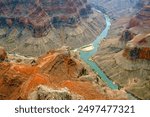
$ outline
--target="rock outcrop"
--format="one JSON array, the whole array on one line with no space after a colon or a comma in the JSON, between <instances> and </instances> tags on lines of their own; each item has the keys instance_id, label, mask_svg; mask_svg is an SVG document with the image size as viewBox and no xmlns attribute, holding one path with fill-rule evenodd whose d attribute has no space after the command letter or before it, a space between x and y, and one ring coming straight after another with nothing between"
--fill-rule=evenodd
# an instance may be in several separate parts
<instances>
[{"instance_id":1,"label":"rock outcrop","mask_svg":"<svg viewBox=\"0 0 150 117\"><path fill-rule=\"evenodd\" d=\"M57 50L48 52L48 53L40 57L39 58L39 59L33 62L37 64L27 64L11 62L0 62L0 99L42 99L40 100L49 99L108 99L108 97L101 92L100 91L98 87L98 84L96 84L96 81L86 80L82 81L79 77L89 75L89 71L85 69L83 65L80 60L78 60L71 56L69 51L65 48ZM95 78L91 76L91 80Z\"/></svg>"},{"instance_id":2,"label":"rock outcrop","mask_svg":"<svg viewBox=\"0 0 150 117\"><path fill-rule=\"evenodd\" d=\"M127 42L133 39L136 34L135 34L129 30L124 30L126 31L123 31L121 36L119 40L120 42L120 47L123 48L124 48Z\"/></svg>"},{"instance_id":3,"label":"rock outcrop","mask_svg":"<svg viewBox=\"0 0 150 117\"><path fill-rule=\"evenodd\" d=\"M0 47L0 62L4 61L5 59L6 61L7 55L7 54L4 48Z\"/></svg>"},{"instance_id":4,"label":"rock outcrop","mask_svg":"<svg viewBox=\"0 0 150 117\"><path fill-rule=\"evenodd\" d=\"M138 35L132 39L132 40L128 42L124 51L123 56L124 56L129 59L133 60L140 59L150 60L150 34L140 34Z\"/></svg>"},{"instance_id":5,"label":"rock outcrop","mask_svg":"<svg viewBox=\"0 0 150 117\"><path fill-rule=\"evenodd\" d=\"M150 60L150 38L149 34L150 30L150 2L146 0L143 0L139 3L143 5L140 6L143 7L137 14L136 16L131 19L127 28L131 31L129 32L140 34L134 37L133 39L133 36L127 44L124 51L123 56L124 56L129 59L133 60L140 59Z\"/></svg>"},{"instance_id":6,"label":"rock outcrop","mask_svg":"<svg viewBox=\"0 0 150 117\"><path fill-rule=\"evenodd\" d=\"M64 88L55 90L51 88L47 87L43 85L39 85L35 91L30 94L29 95L28 99L31 100L78 100L83 99L83 97L79 95L71 94L67 88Z\"/></svg>"}]
</instances>

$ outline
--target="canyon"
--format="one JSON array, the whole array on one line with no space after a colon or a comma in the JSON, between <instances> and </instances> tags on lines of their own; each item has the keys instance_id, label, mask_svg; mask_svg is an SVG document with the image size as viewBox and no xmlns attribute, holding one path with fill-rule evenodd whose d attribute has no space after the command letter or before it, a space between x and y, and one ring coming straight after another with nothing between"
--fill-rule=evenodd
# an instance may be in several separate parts
<instances>
[{"instance_id":1,"label":"canyon","mask_svg":"<svg viewBox=\"0 0 150 117\"><path fill-rule=\"evenodd\" d=\"M79 22L80 18L80 16L83 17L87 17L87 16L91 11L92 13L90 5L88 5L86 0L81 1L79 0L74 1L76 2L64 0L47 0L42 1L38 0L21 0L9 1L1 0L0 4L1 8L1 24L4 25L8 25L8 27L10 27L15 23L22 26L26 27L30 29L34 37L41 37L45 35L49 32L51 25L52 25L55 27L59 27L63 25L66 25L73 26Z\"/></svg>"},{"instance_id":2,"label":"canyon","mask_svg":"<svg viewBox=\"0 0 150 117\"><path fill-rule=\"evenodd\" d=\"M97 34L104 28L105 22L102 16L96 12L92 10L90 6L86 0L75 0L77 1L69 0L43 0L45 1L37 0L21 0L9 1L1 0L0 3L1 7L0 12L0 45L4 47L10 53L22 54L26 56L39 56L45 53L49 50L60 48L63 45L69 46L73 48L77 48L93 41Z\"/></svg>"},{"instance_id":3,"label":"canyon","mask_svg":"<svg viewBox=\"0 0 150 117\"><path fill-rule=\"evenodd\" d=\"M150 99L150 94L148 93L150 89L150 9L150 4L149 0L69 0L6 0L0 0L0 82L0 99L7 100L58 100L111 100L116 99L120 100L124 99ZM98 72L99 68L104 75L100 76ZM98 67L98 68L93 69L90 64ZM85 60L82 57L84 56L84 52L86 53ZM110 82L106 82L105 76ZM111 25L110 30L106 27ZM112 87L108 86L111 81ZM92 61L89 65L88 61ZM100 39L102 41L96 41ZM88 49L85 47L91 47ZM110 16L110 21L108 20Z\"/></svg>"}]
</instances>

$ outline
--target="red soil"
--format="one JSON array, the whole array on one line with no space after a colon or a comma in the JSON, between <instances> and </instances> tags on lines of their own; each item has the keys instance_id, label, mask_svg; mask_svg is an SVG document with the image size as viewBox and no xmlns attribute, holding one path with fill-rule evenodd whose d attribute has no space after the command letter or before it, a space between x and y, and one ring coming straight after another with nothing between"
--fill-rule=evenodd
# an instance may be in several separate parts
<instances>
[{"instance_id":1,"label":"red soil","mask_svg":"<svg viewBox=\"0 0 150 117\"><path fill-rule=\"evenodd\" d=\"M33 66L32 65L18 64L3 62L0 63L0 99L14 99L12 100L21 99L27 99L28 95L35 90L37 86L41 84L43 85L47 85L48 87L57 88L62 88L67 87L72 93L81 95L86 99L108 99L102 94L101 94L97 87L92 84L92 82L88 81L82 81L78 80L78 73L79 75L81 69L83 68L81 63L77 60L75 60L69 57L64 55L57 52L53 53L50 52L50 53L42 57L37 61L37 65ZM61 62L59 64L55 64L59 62Z\"/></svg>"}]
</instances>

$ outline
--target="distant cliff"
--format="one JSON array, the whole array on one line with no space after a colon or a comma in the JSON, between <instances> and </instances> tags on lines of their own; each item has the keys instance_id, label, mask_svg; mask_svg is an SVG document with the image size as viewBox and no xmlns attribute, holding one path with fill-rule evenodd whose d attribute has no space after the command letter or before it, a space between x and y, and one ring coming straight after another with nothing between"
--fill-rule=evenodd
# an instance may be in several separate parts
<instances>
[{"instance_id":1,"label":"distant cliff","mask_svg":"<svg viewBox=\"0 0 150 117\"><path fill-rule=\"evenodd\" d=\"M128 28L138 27L147 28L149 29L150 27L150 4L144 6L143 7L136 15L136 16L131 19L129 23Z\"/></svg>"},{"instance_id":2,"label":"distant cliff","mask_svg":"<svg viewBox=\"0 0 150 117\"><path fill-rule=\"evenodd\" d=\"M104 9L108 15L112 17L111 18L115 19L122 16L127 15L133 15L136 11L136 6L139 2L141 0L88 0L88 1L96 6L97 6Z\"/></svg>"}]
</instances>

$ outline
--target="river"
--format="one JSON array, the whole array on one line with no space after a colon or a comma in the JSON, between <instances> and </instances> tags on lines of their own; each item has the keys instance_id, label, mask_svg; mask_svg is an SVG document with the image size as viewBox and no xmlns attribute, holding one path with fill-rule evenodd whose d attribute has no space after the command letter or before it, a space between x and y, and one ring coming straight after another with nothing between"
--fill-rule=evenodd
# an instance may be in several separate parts
<instances>
[{"instance_id":1,"label":"river","mask_svg":"<svg viewBox=\"0 0 150 117\"><path fill-rule=\"evenodd\" d=\"M82 49L81 48L84 48L89 46L87 45L84 46L80 48L81 49L78 49L80 54L80 58L89 65L92 70L98 74L99 78L103 80L106 84L107 86L113 90L118 90L119 88L119 86L117 84L107 77L107 76L97 64L91 59L93 55L95 55L100 45L101 41L105 39L107 37L109 30L111 26L111 21L109 17L110 16L108 16L104 14L105 20L106 22L104 30L101 32L91 44L88 45L92 46L93 46L91 50L86 51L82 51ZM139 99L139 98L134 96L134 95L129 92L126 91L128 98L128 99L135 100ZM102 12L97 10L95 10L100 13Z\"/></svg>"},{"instance_id":2,"label":"river","mask_svg":"<svg viewBox=\"0 0 150 117\"><path fill-rule=\"evenodd\" d=\"M106 83L108 87L114 90L119 88L118 85L116 85L113 81L109 79L106 75L99 67L94 61L92 61L91 57L96 53L102 40L106 37L107 37L108 33L109 30L111 25L110 20L110 18L106 15L104 15L106 23L104 30L100 33L97 37L90 45L94 46L93 47L93 49L88 51L84 51L80 50L80 58L86 62L94 72L96 72L101 79ZM96 11L99 12L101 11Z\"/></svg>"}]
</instances>

